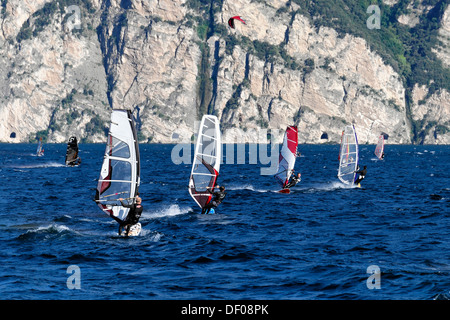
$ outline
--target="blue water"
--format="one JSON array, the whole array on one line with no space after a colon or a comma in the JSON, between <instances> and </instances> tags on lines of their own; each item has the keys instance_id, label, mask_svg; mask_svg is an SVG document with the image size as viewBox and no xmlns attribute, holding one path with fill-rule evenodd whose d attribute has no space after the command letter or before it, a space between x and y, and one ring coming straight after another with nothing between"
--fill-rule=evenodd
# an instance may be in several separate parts
<instances>
[{"instance_id":1,"label":"blue water","mask_svg":"<svg viewBox=\"0 0 450 320\"><path fill-rule=\"evenodd\" d=\"M199 209L190 197L187 188L191 165L186 164L174 165L170 159L173 145L141 145L141 194L145 211L141 219L143 231L140 237L126 238L116 236L117 224L97 207L93 200L105 145L80 145L81 167L64 167L65 144L46 144L44 157L34 157L35 144L0 144L0 174L2 185L0 189L0 291L2 299L198 299L414 299L448 299L450 295L450 146L386 146L386 160L378 162L373 154L374 145L360 146L361 165L368 165L368 172L361 189L344 187L336 178L338 145L300 145L301 156L296 163L296 171L302 172L302 182L295 187L290 195L274 193L277 188L272 177L260 175L261 164L222 164L219 182L227 187L227 197L215 215L199 215ZM68 278L76 274L68 273L69 266L79 267L78 289L69 289ZM368 289L369 276L379 276L378 288ZM369 266L377 266L382 274L366 273Z\"/></svg>"}]
</instances>

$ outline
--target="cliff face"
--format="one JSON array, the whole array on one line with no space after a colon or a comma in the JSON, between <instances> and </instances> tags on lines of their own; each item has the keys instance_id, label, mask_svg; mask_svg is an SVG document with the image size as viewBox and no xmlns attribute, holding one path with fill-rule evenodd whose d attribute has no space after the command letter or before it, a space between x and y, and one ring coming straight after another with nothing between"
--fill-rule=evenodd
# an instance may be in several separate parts
<instances>
[{"instance_id":1,"label":"cliff face","mask_svg":"<svg viewBox=\"0 0 450 320\"><path fill-rule=\"evenodd\" d=\"M426 85L414 85L409 100L403 77L360 37L339 33L333 28L317 25L302 13L302 8L297 2L236 0L228 1L151 0L147 1L127 0L75 0L70 3L63 0L29 1L3 0L0 18L0 142L27 142L39 135L46 137L49 142L64 142L73 134L89 142L104 142L111 108L122 108L134 110L141 142L190 142L195 131L194 124L205 113L216 114L220 119L225 142L257 142L261 130L284 130L287 125L298 124L300 143L339 142L342 128L354 122L360 143L375 143L380 132L389 133L389 143L450 143L449 92L444 89L430 91ZM441 40L435 54L446 64L448 60L448 5L440 29ZM228 28L228 17L240 15L246 24L237 21L235 29Z\"/></svg>"},{"instance_id":2,"label":"cliff face","mask_svg":"<svg viewBox=\"0 0 450 320\"><path fill-rule=\"evenodd\" d=\"M93 25L96 17L83 10L86 19L81 19L80 27L69 18L74 14L55 2L8 0L2 14L0 41L1 52L0 105L0 140L11 142L27 142L39 132L50 141L65 142L72 133L82 138L88 136L92 141L104 139L104 122L109 116L109 107L107 103L105 73L102 63L102 55ZM82 26L84 31L80 32Z\"/></svg>"},{"instance_id":3,"label":"cliff face","mask_svg":"<svg viewBox=\"0 0 450 320\"><path fill-rule=\"evenodd\" d=\"M211 50L216 50L212 64L218 64L217 86L220 90L215 98L214 107L225 126L255 128L260 127L262 122L267 128L284 128L291 123L298 123L300 131L300 142L317 143L328 141L320 138L327 132L328 140L338 142L343 128L347 124L355 123L360 143L375 142L380 132L389 132L392 143L406 143L410 141L410 131L407 123L405 110L404 89L398 75L375 54L370 51L363 39L347 36L341 39L333 29L323 27L316 31L305 17L295 13L292 23L284 30L278 30L278 34L283 35L282 39L270 36L264 40L277 47L287 38L286 51L300 67L309 64L310 68L287 66L281 59L273 61L263 60L251 55L243 48L236 46L231 54L227 54L224 42L213 36L209 42ZM243 12L249 22L244 26L239 26L237 31L251 40L257 40L262 28L260 24L252 27L251 20L258 20L262 12L275 14L277 8L261 7L260 12L251 6L250 1L232 11ZM229 101L234 96L236 100L236 107L230 106ZM232 14L224 10L226 17Z\"/></svg>"}]
</instances>

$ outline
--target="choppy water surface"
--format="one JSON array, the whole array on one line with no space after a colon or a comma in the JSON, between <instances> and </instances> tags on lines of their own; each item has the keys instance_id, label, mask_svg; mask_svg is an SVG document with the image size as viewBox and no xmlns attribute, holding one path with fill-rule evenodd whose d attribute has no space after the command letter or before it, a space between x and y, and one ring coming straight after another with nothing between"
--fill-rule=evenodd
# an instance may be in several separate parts
<instances>
[{"instance_id":1,"label":"choppy water surface","mask_svg":"<svg viewBox=\"0 0 450 320\"><path fill-rule=\"evenodd\" d=\"M259 174L263 164L222 164L219 182L227 187L227 197L216 215L202 215L187 191L190 164L175 165L171 160L172 145L141 145L141 195L144 201L143 232L138 238L117 237L117 224L100 210L93 200L105 145L80 145L81 167L64 167L65 144L45 145L45 157L34 157L35 146L27 144L0 144L0 175L2 183L0 190L0 257L2 261L0 272L0 290L3 299L312 299L448 299L450 287L450 175L450 146L386 146L386 160L378 162L373 154L375 145L360 146L361 165L368 165L368 173L361 189L344 187L337 178L338 145L299 145L302 157L297 159L296 170L302 172L302 182L293 189L290 195L276 193L277 185L272 177ZM368 289L368 266L377 266L381 272L379 289ZM68 289L68 266L77 266L80 271L80 289Z\"/></svg>"}]
</instances>

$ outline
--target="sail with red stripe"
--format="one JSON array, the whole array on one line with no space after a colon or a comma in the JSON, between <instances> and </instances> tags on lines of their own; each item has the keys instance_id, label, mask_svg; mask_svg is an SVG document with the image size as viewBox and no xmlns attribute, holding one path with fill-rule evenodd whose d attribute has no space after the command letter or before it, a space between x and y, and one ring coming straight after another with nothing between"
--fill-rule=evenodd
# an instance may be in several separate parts
<instances>
[{"instance_id":1,"label":"sail with red stripe","mask_svg":"<svg viewBox=\"0 0 450 320\"><path fill-rule=\"evenodd\" d=\"M222 151L220 125L217 117L210 115L204 115L200 124L198 133L193 162L189 183L189 193L196 203L203 209L211 200L212 196L207 190L207 186L212 191L213 191L219 174Z\"/></svg>"},{"instance_id":2,"label":"sail with red stripe","mask_svg":"<svg viewBox=\"0 0 450 320\"><path fill-rule=\"evenodd\" d=\"M131 204L133 203L138 192L140 181L140 162L139 149L136 131L132 114L130 110L122 110L114 109L111 115L111 122L103 161L97 187L95 199L99 207L112 218L119 222L125 221L130 209L123 207L118 198L123 198L124 203Z\"/></svg>"},{"instance_id":3,"label":"sail with red stripe","mask_svg":"<svg viewBox=\"0 0 450 320\"><path fill-rule=\"evenodd\" d=\"M295 164L297 151L298 141L298 131L297 126L288 126L284 135L283 144L280 151L279 158L277 173L275 174L275 178L280 185L284 188L288 182L294 168Z\"/></svg>"}]
</instances>

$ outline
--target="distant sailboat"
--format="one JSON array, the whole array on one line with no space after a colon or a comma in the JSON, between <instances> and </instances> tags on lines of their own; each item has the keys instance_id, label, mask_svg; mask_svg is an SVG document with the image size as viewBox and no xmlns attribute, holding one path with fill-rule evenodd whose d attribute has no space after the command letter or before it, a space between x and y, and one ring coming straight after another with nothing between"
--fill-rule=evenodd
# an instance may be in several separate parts
<instances>
[{"instance_id":1,"label":"distant sailboat","mask_svg":"<svg viewBox=\"0 0 450 320\"><path fill-rule=\"evenodd\" d=\"M358 169L359 154L358 149L358 143L355 129L353 125L347 125L342 133L340 151L339 158L339 162L338 179L345 184L353 186L355 182L356 178L356 173L355 173Z\"/></svg>"},{"instance_id":2,"label":"distant sailboat","mask_svg":"<svg viewBox=\"0 0 450 320\"><path fill-rule=\"evenodd\" d=\"M381 134L379 137L378 142L376 148L374 152L377 157L379 160L383 160L384 158L384 151L385 139L384 134Z\"/></svg>"},{"instance_id":3,"label":"distant sailboat","mask_svg":"<svg viewBox=\"0 0 450 320\"><path fill-rule=\"evenodd\" d=\"M221 137L219 121L216 116L208 115L204 115L201 122L197 138L192 168L189 183L189 193L194 200L199 206L203 210L212 199L211 193L207 191L207 187L213 193L217 178L219 174L222 151ZM214 209L210 209L205 213L214 213Z\"/></svg>"},{"instance_id":4,"label":"distant sailboat","mask_svg":"<svg viewBox=\"0 0 450 320\"><path fill-rule=\"evenodd\" d=\"M43 146L42 137L40 137L37 148L36 153L37 157L44 156L44 151Z\"/></svg>"},{"instance_id":5,"label":"distant sailboat","mask_svg":"<svg viewBox=\"0 0 450 320\"><path fill-rule=\"evenodd\" d=\"M119 198L123 198L125 204L133 204L138 193L138 189L140 184L140 160L137 136L131 111L114 109L111 115L111 123L99 179L95 199L99 207L112 218L120 224L125 221L130 210L122 205ZM141 224L137 223L131 227L129 235L138 235L141 230Z\"/></svg>"},{"instance_id":6,"label":"distant sailboat","mask_svg":"<svg viewBox=\"0 0 450 320\"><path fill-rule=\"evenodd\" d=\"M79 152L77 139L75 136L71 136L69 140L67 146L65 161L66 166L77 166L81 164L81 160L79 156L78 157L78 152Z\"/></svg>"},{"instance_id":7,"label":"distant sailboat","mask_svg":"<svg viewBox=\"0 0 450 320\"><path fill-rule=\"evenodd\" d=\"M283 189L278 192L282 193L290 193L290 189L285 187L288 183L292 173L294 169L295 164L297 155L298 139L298 131L297 126L288 126L286 130L284 135L283 144L281 148L279 156L279 160L277 172L275 175L276 180Z\"/></svg>"}]
</instances>

